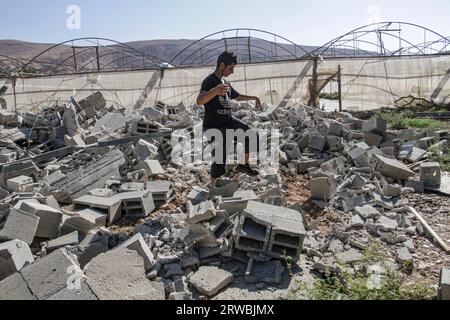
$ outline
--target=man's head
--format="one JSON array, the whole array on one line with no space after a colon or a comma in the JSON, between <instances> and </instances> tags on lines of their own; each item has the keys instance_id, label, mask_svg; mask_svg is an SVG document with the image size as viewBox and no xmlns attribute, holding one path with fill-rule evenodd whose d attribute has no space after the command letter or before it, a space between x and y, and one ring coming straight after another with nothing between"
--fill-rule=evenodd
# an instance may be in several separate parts
<instances>
[{"instance_id":1,"label":"man's head","mask_svg":"<svg viewBox=\"0 0 450 320\"><path fill-rule=\"evenodd\" d=\"M223 77L227 77L232 74L234 73L234 68L237 64L237 58L235 54L232 52L226 51L219 55L217 62L217 69L221 74Z\"/></svg>"}]
</instances>

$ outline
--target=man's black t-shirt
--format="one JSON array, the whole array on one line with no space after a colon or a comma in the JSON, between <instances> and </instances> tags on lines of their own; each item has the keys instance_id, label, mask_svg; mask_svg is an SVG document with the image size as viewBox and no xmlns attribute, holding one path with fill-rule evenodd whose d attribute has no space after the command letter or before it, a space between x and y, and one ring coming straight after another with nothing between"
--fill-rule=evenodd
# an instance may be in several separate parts
<instances>
[{"instance_id":1,"label":"man's black t-shirt","mask_svg":"<svg viewBox=\"0 0 450 320\"><path fill-rule=\"evenodd\" d=\"M231 100L237 98L240 94L235 90L232 87L229 83L224 80L224 83L230 87L230 89L226 97L220 96L215 96L212 100L205 104L205 112L203 124L203 129L218 128L222 127L231 121L232 117L230 104ZM215 75L211 74L204 80L201 86L201 91L209 91L217 86L222 83L220 79Z\"/></svg>"}]
</instances>

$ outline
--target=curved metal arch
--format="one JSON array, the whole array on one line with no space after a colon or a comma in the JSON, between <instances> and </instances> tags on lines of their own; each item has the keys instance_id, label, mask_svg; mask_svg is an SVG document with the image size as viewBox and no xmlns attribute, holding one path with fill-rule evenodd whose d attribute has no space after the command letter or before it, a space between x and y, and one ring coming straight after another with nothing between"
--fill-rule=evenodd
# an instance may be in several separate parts
<instances>
[{"instance_id":1,"label":"curved metal arch","mask_svg":"<svg viewBox=\"0 0 450 320\"><path fill-rule=\"evenodd\" d=\"M208 64L214 64L215 66L215 60L217 59L217 55L211 55L205 59L205 63ZM271 57L260 52L252 52L253 54L258 55L259 55L259 57L267 58L269 61ZM193 66L193 63L189 65L186 67L190 67Z\"/></svg>"},{"instance_id":2,"label":"curved metal arch","mask_svg":"<svg viewBox=\"0 0 450 320\"><path fill-rule=\"evenodd\" d=\"M200 59L204 59L205 63L209 64L211 61L210 62L211 57L208 55L212 52L215 52L216 50L222 48L220 47L216 47L212 49L211 49L206 52L201 52L203 53L195 57L189 64L185 64L184 66L189 67L195 64L195 62L199 60ZM273 59L273 52L272 52L265 48L257 45L253 45L252 48L260 49L262 51L250 50L250 53L255 55L258 54L264 58L268 59L269 60ZM184 59L185 60L190 59L192 55L196 53L197 52L193 52L188 58ZM272 54L272 55L263 54L265 53L263 52L267 52ZM212 56L216 58L217 58L217 55ZM284 59L283 57L279 56L279 58ZM230 45L231 48L234 45Z\"/></svg>"},{"instance_id":3,"label":"curved metal arch","mask_svg":"<svg viewBox=\"0 0 450 320\"><path fill-rule=\"evenodd\" d=\"M258 29L248 28L236 28L234 29L230 29L224 30L210 34L190 44L179 52L173 57L169 63L174 66L174 63L181 55L189 50L195 46L195 45L200 44L201 46L201 41L205 40L214 36L222 34L223 36L227 33L236 31L236 37L225 37L219 40L223 41L226 39L234 39L238 37L239 32L248 32L250 35L244 38L249 38L262 40L270 43L274 43L267 40L261 38L251 37L250 34L252 32L256 32L261 33L275 37L285 41L289 44L294 46L296 52L298 48L298 50L304 53L301 57L296 54L293 54L295 58L299 58L307 56L312 57L311 53L286 38L271 32L266 31ZM287 48L281 47L285 50ZM274 44L278 45L277 43Z\"/></svg>"},{"instance_id":4,"label":"curved metal arch","mask_svg":"<svg viewBox=\"0 0 450 320\"><path fill-rule=\"evenodd\" d=\"M426 54L420 44L414 44L404 38L400 36L395 36L392 34L385 32L383 32L383 28L387 28L392 25L405 26L416 28L423 30L424 32L428 32L439 39L434 41L436 43L441 42L446 45L442 49L437 51L442 53L445 48L450 44L450 40L437 32L428 28L415 24L406 22L396 21L386 21L370 24L357 28L326 43L312 52L312 54L317 55L327 55L327 52L330 50L342 40L351 35L361 33L363 37L364 35L381 32L385 35L393 36L397 38L397 39L410 45L409 49L415 48L418 52L417 54L425 55ZM405 48L400 48L395 51L390 51L395 55L400 55L411 54L411 52L405 52L403 49ZM358 41L360 40L348 38L347 41L350 42L354 40ZM379 49L381 49L379 43L373 43ZM364 30L371 27L376 26L378 27L374 29ZM401 29L398 30L401 32Z\"/></svg>"},{"instance_id":5,"label":"curved metal arch","mask_svg":"<svg viewBox=\"0 0 450 320\"><path fill-rule=\"evenodd\" d=\"M91 50L95 47L90 47L85 49L80 52L75 52L77 53L73 54L67 58L63 60L60 64L56 65L56 67L49 73L52 75L56 73L56 69L57 70L62 66L69 60L74 58L74 56L83 54L84 53L87 51Z\"/></svg>"},{"instance_id":6,"label":"curved metal arch","mask_svg":"<svg viewBox=\"0 0 450 320\"><path fill-rule=\"evenodd\" d=\"M200 55L196 56L189 64L183 64L183 66L192 66L197 59L201 59L209 53L222 47L216 47L216 48L209 50L205 53L206 52L201 51L200 50ZM220 39L213 41L202 47L201 49L205 49L205 48L217 43L224 42L225 42L225 39ZM183 61L188 61L192 58L191 57L198 53L199 51L193 51L189 56L183 59ZM238 40L243 39L247 40L249 38L247 37L237 37L233 38L229 38L227 39ZM257 45L253 44L252 47L254 48L258 48L263 50L269 52L268 50ZM294 54L285 48L281 46L277 46L280 48L285 50L293 56L294 56ZM238 47L240 45L238 44L231 44L226 46L234 47L234 46ZM269 41L262 39L255 38L258 40L264 41L271 44ZM251 53L255 53L257 51L254 51L250 50ZM271 51L272 55L273 57L273 51L272 53ZM271 57L268 56L270 60Z\"/></svg>"},{"instance_id":7,"label":"curved metal arch","mask_svg":"<svg viewBox=\"0 0 450 320\"><path fill-rule=\"evenodd\" d=\"M160 65L164 61L159 58L145 53L127 44L110 39L106 38L92 37L82 37L84 38L71 39L51 46L38 54L31 59L23 66L21 70L29 66L32 62L41 63L36 60L46 53L51 51L51 50L64 45L78 41L107 41L115 44L114 45L108 46L100 46L94 42L92 48L99 47L103 47L107 48L112 49L113 46L117 45L125 47L131 50L131 52L135 52L145 59L151 62L155 67ZM72 53L70 56L71 57L75 56Z\"/></svg>"}]
</instances>

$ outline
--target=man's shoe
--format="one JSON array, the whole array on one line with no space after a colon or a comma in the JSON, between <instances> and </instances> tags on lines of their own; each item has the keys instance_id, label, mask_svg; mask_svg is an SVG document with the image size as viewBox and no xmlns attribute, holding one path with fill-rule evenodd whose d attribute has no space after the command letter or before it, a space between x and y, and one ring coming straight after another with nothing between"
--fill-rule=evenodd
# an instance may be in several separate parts
<instances>
[{"instance_id":1,"label":"man's shoe","mask_svg":"<svg viewBox=\"0 0 450 320\"><path fill-rule=\"evenodd\" d=\"M258 176L260 172L250 167L250 165L248 164L244 165L240 164L236 167L236 171L246 174L249 176Z\"/></svg>"}]
</instances>

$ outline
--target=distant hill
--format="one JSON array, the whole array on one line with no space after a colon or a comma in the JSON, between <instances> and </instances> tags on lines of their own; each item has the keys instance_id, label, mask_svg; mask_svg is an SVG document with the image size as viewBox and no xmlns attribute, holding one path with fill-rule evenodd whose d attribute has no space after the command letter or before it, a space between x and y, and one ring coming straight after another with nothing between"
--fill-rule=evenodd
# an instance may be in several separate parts
<instances>
[{"instance_id":1,"label":"distant hill","mask_svg":"<svg viewBox=\"0 0 450 320\"><path fill-rule=\"evenodd\" d=\"M313 46L295 46L291 44L276 44L256 38L250 38L250 55L248 48L248 38L244 38L228 39L206 40L202 41L202 47L200 51L200 45L193 40L184 39L176 40L169 40L165 39L129 42L122 45L110 43L107 46L103 45L99 46L99 62L101 70L119 70L142 69L156 67L164 62L170 62L184 49L192 44L190 48L172 62L173 66L197 66L214 64L217 56L224 50L225 46L236 53L240 63L269 61L290 59L301 57L317 48ZM75 51L76 55L76 62L73 57L74 50L71 43L57 46L39 57L25 69L25 73L51 74L74 73L76 65L76 72L85 72L97 70L97 64L95 42L91 41L82 46L76 45ZM31 43L15 40L0 40L0 74L19 68L47 49L51 48L54 44Z\"/></svg>"}]
</instances>

